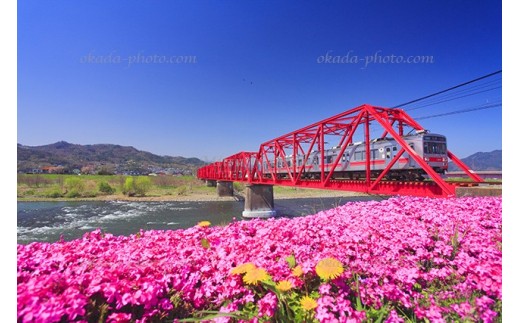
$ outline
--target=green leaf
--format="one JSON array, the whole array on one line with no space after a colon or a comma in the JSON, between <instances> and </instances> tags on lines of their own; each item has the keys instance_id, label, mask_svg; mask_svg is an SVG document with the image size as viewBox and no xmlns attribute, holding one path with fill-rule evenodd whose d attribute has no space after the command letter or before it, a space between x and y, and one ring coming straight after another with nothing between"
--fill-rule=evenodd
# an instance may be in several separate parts
<instances>
[{"instance_id":1,"label":"green leaf","mask_svg":"<svg viewBox=\"0 0 520 323\"><path fill-rule=\"evenodd\" d=\"M210 244L209 242L206 238L202 238L201 240L201 244L203 248L208 249L210 248Z\"/></svg>"},{"instance_id":2,"label":"green leaf","mask_svg":"<svg viewBox=\"0 0 520 323\"><path fill-rule=\"evenodd\" d=\"M285 260L286 260L288 264L291 269L295 267L296 265L296 260L294 256L295 255L291 255L285 258Z\"/></svg>"},{"instance_id":3,"label":"green leaf","mask_svg":"<svg viewBox=\"0 0 520 323\"><path fill-rule=\"evenodd\" d=\"M189 318L177 320L180 322L200 322L210 320L215 318L224 317L230 317L236 319L248 319L247 317L242 315L241 311L236 311L231 313L227 313L216 311L202 311L198 313L205 314L209 314L205 316L200 318Z\"/></svg>"},{"instance_id":4,"label":"green leaf","mask_svg":"<svg viewBox=\"0 0 520 323\"><path fill-rule=\"evenodd\" d=\"M380 312L380 314L376 321L373 323L380 323L382 322L384 317L385 317L387 313L386 312L386 306L384 306L379 310Z\"/></svg>"}]
</instances>

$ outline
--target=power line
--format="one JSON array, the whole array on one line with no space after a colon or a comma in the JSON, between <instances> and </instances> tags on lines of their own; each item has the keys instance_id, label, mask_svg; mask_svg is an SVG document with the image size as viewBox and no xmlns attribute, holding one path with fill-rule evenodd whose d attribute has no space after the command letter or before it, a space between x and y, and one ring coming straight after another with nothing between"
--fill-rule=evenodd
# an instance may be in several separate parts
<instances>
[{"instance_id":1,"label":"power line","mask_svg":"<svg viewBox=\"0 0 520 323\"><path fill-rule=\"evenodd\" d=\"M422 106L415 107L408 109L404 109L407 111L411 111L427 107L429 106L447 102L462 98L479 94L497 89L501 88L501 86L499 86L492 88L483 90L476 92L467 94L452 98L448 98L443 100L432 102L434 103L429 103Z\"/></svg>"},{"instance_id":2,"label":"power line","mask_svg":"<svg viewBox=\"0 0 520 323\"><path fill-rule=\"evenodd\" d=\"M420 120L438 117L456 114L465 113L480 110L492 108L502 106L502 103L496 103L498 104L493 104L472 108L471 108L460 110L433 115L420 117L415 118L415 120Z\"/></svg>"},{"instance_id":3,"label":"power line","mask_svg":"<svg viewBox=\"0 0 520 323\"><path fill-rule=\"evenodd\" d=\"M493 76L502 72L502 70L497 71L475 79L465 82L449 88L417 99L404 103L398 105L391 108L397 108L405 106L425 99L444 93L461 87L481 80L489 77Z\"/></svg>"},{"instance_id":4,"label":"power line","mask_svg":"<svg viewBox=\"0 0 520 323\"><path fill-rule=\"evenodd\" d=\"M489 87L502 88L502 80L501 78L479 84L472 85L467 88L463 88L455 90L449 93L445 93L438 96L423 100L422 103L415 103L419 105L412 104L411 107L404 108L404 110L408 111L417 109L422 107L422 105L428 106L429 105L433 105L437 103L449 101L449 99L455 100L459 98L463 94L470 94L474 93L477 94L482 92L486 92ZM482 90L481 92L477 91Z\"/></svg>"}]
</instances>

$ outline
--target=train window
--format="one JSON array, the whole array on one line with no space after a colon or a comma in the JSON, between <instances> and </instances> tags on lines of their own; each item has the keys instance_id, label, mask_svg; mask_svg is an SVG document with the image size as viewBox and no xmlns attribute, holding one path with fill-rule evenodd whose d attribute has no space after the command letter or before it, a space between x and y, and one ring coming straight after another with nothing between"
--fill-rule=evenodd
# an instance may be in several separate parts
<instances>
[{"instance_id":1,"label":"train window","mask_svg":"<svg viewBox=\"0 0 520 323\"><path fill-rule=\"evenodd\" d=\"M377 159L377 154L378 150L374 149L372 150L371 151L371 159Z\"/></svg>"},{"instance_id":2,"label":"train window","mask_svg":"<svg viewBox=\"0 0 520 323\"><path fill-rule=\"evenodd\" d=\"M424 139L426 141L439 141L444 142L447 140L443 137L437 136L425 136Z\"/></svg>"},{"instance_id":3,"label":"train window","mask_svg":"<svg viewBox=\"0 0 520 323\"><path fill-rule=\"evenodd\" d=\"M357 151L354 156L355 158L353 159L358 160L364 160L365 158L365 152L363 151Z\"/></svg>"},{"instance_id":4,"label":"train window","mask_svg":"<svg viewBox=\"0 0 520 323\"><path fill-rule=\"evenodd\" d=\"M428 143L424 143L424 153L429 154L446 154L446 144L444 143L435 143L432 142Z\"/></svg>"}]
</instances>

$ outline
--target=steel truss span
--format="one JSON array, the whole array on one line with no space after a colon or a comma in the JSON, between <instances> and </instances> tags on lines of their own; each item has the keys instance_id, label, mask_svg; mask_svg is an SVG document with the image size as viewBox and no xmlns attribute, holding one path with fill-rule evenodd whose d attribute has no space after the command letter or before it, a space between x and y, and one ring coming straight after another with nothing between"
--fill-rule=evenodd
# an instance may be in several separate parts
<instances>
[{"instance_id":1,"label":"steel truss span","mask_svg":"<svg viewBox=\"0 0 520 323\"><path fill-rule=\"evenodd\" d=\"M253 184L276 185L309 188L363 192L373 194L442 197L454 196L457 184L448 183L440 176L447 170L448 160L452 161L475 182L483 182L483 180L447 149L447 139L442 135L428 132L402 109L376 107L365 104L261 144L258 152L241 152L198 169L197 176L201 180L233 181ZM378 137L371 137L371 127L382 131ZM363 137L362 141L354 142L353 138Z\"/></svg>"}]
</instances>

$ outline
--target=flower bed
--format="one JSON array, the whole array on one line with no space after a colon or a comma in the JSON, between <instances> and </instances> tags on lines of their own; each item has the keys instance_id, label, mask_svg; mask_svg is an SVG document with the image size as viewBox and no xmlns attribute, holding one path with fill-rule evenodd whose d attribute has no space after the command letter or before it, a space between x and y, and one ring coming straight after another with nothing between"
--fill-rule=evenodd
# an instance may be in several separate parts
<instances>
[{"instance_id":1,"label":"flower bed","mask_svg":"<svg viewBox=\"0 0 520 323\"><path fill-rule=\"evenodd\" d=\"M421 321L426 318L432 322L463 320L491 322L500 318L502 294L502 200L490 197L441 199L401 197L377 202L356 202L306 217L262 220L236 221L224 227L214 227L205 222L190 229L170 231L142 231L132 236L116 236L96 230L75 241L18 245L18 318L19 322L100 321L113 322L198 321L202 318L218 321L288 321L351 322L377 320L390 322Z\"/></svg>"}]
</instances>

